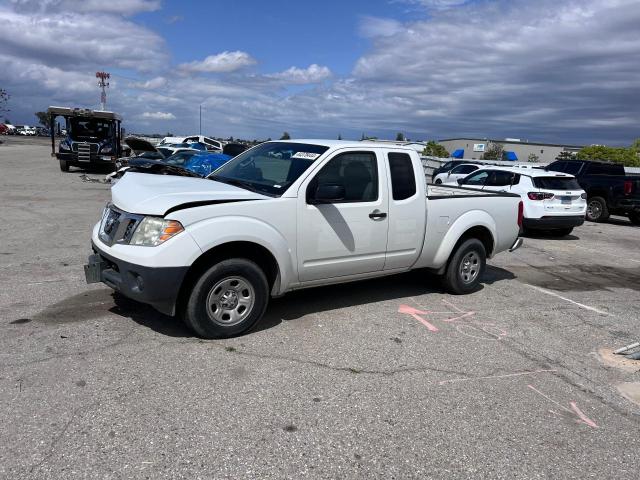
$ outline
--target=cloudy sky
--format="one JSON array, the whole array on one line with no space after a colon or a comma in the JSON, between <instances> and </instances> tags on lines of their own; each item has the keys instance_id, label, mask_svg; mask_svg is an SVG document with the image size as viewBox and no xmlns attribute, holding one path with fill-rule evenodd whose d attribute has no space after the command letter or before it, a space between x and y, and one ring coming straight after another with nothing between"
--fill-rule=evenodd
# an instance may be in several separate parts
<instances>
[{"instance_id":1,"label":"cloudy sky","mask_svg":"<svg viewBox=\"0 0 640 480\"><path fill-rule=\"evenodd\" d=\"M360 138L361 134L392 138L400 131L414 139L466 136L497 138L512 137L550 142L628 144L640 135L640 0L256 0L0 0L0 86L11 94L9 119L14 123L35 124L34 112L52 105L99 107L99 93L94 76L97 69L112 73L107 107L123 114L128 132L197 133L199 105L203 110L203 131L216 136L252 138L278 137L285 129L294 137Z\"/></svg>"}]
</instances>

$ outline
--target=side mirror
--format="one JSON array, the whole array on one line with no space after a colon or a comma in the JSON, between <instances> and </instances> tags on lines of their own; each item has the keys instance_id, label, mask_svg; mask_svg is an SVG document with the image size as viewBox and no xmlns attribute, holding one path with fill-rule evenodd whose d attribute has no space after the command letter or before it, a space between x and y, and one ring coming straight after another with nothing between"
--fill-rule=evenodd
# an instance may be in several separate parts
<instances>
[{"instance_id":1,"label":"side mirror","mask_svg":"<svg viewBox=\"0 0 640 480\"><path fill-rule=\"evenodd\" d=\"M344 185L338 184L320 184L317 188L315 194L309 203L330 203L339 201L344 200L346 194Z\"/></svg>"},{"instance_id":2,"label":"side mirror","mask_svg":"<svg viewBox=\"0 0 640 480\"><path fill-rule=\"evenodd\" d=\"M457 182L459 186L463 185L464 178L461 178L457 179Z\"/></svg>"}]
</instances>

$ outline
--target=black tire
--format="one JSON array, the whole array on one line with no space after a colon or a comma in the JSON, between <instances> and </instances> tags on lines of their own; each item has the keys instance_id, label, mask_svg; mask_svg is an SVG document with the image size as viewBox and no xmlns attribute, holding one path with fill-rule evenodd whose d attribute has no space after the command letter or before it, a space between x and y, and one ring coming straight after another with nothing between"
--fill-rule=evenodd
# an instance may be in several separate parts
<instances>
[{"instance_id":1,"label":"black tire","mask_svg":"<svg viewBox=\"0 0 640 480\"><path fill-rule=\"evenodd\" d=\"M226 338L239 335L251 329L263 316L269 300L269 286L264 272L251 260L236 258L223 261L206 270L196 282L187 300L183 315L185 323L200 337L211 339L218 338ZM243 300L248 303L252 300L251 305L242 310Z\"/></svg>"},{"instance_id":2,"label":"black tire","mask_svg":"<svg viewBox=\"0 0 640 480\"><path fill-rule=\"evenodd\" d=\"M563 237L569 235L570 235L573 230L573 227L567 227L569 228L555 229L549 231L549 235L553 236L554 237Z\"/></svg>"},{"instance_id":3,"label":"black tire","mask_svg":"<svg viewBox=\"0 0 640 480\"><path fill-rule=\"evenodd\" d=\"M67 161L65 160L59 160L59 162L60 170L64 172L69 172L69 166Z\"/></svg>"},{"instance_id":4,"label":"black tire","mask_svg":"<svg viewBox=\"0 0 640 480\"><path fill-rule=\"evenodd\" d=\"M640 226L640 212L630 212L628 215L628 217L630 221L633 225Z\"/></svg>"},{"instance_id":5,"label":"black tire","mask_svg":"<svg viewBox=\"0 0 640 480\"><path fill-rule=\"evenodd\" d=\"M442 180L441 179L437 179L436 181L435 179L435 184L437 185L442 184Z\"/></svg>"},{"instance_id":6,"label":"black tire","mask_svg":"<svg viewBox=\"0 0 640 480\"><path fill-rule=\"evenodd\" d=\"M604 222L609 218L610 214L607 207L606 200L601 197L596 196L588 199L587 204L587 208L586 219L593 222Z\"/></svg>"},{"instance_id":7,"label":"black tire","mask_svg":"<svg viewBox=\"0 0 640 480\"><path fill-rule=\"evenodd\" d=\"M486 251L483 243L479 240L475 238L471 238L462 242L450 258L443 280L445 288L449 293L459 295L471 293L477 289L486 266Z\"/></svg>"}]
</instances>

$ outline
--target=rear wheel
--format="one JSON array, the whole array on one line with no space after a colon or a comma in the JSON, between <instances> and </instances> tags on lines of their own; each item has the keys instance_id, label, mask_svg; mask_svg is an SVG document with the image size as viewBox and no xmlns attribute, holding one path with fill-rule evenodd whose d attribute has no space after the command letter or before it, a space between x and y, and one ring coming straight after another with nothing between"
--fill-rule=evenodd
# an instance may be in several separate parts
<instances>
[{"instance_id":1,"label":"rear wheel","mask_svg":"<svg viewBox=\"0 0 640 480\"><path fill-rule=\"evenodd\" d=\"M486 266L486 251L482 242L477 239L473 238L464 241L453 254L448 265L443 279L446 290L451 293L456 294L465 294L470 293L476 290Z\"/></svg>"},{"instance_id":2,"label":"rear wheel","mask_svg":"<svg viewBox=\"0 0 640 480\"><path fill-rule=\"evenodd\" d=\"M255 263L245 259L236 258L217 263L202 274L195 284L191 293L188 298L184 314L185 323L198 335L204 338L225 338L242 334L249 330L262 318L267 306L269 295L269 289L267 279L264 273Z\"/></svg>"},{"instance_id":3,"label":"rear wheel","mask_svg":"<svg viewBox=\"0 0 640 480\"><path fill-rule=\"evenodd\" d=\"M595 222L603 222L607 220L610 215L604 198L595 196L588 200L586 218L587 220Z\"/></svg>"},{"instance_id":4,"label":"rear wheel","mask_svg":"<svg viewBox=\"0 0 640 480\"><path fill-rule=\"evenodd\" d=\"M640 212L630 212L628 215L629 219L633 225L640 225Z\"/></svg>"},{"instance_id":5,"label":"rear wheel","mask_svg":"<svg viewBox=\"0 0 640 480\"><path fill-rule=\"evenodd\" d=\"M69 172L69 166L67 161L65 160L59 160L59 162L60 170L64 172Z\"/></svg>"},{"instance_id":6,"label":"rear wheel","mask_svg":"<svg viewBox=\"0 0 640 480\"><path fill-rule=\"evenodd\" d=\"M435 184L442 184L442 180L441 179L437 179L436 181L435 179Z\"/></svg>"}]
</instances>

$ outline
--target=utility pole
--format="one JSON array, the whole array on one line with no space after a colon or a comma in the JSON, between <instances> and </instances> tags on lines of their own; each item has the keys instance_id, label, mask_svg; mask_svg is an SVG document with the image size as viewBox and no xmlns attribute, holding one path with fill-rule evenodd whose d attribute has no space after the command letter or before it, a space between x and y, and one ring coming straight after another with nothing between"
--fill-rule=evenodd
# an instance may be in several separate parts
<instances>
[{"instance_id":1,"label":"utility pole","mask_svg":"<svg viewBox=\"0 0 640 480\"><path fill-rule=\"evenodd\" d=\"M110 74L103 71L99 71L94 75L99 79L98 83L98 87L101 88L101 110L106 110L106 91L105 89L109 87L108 79L110 78Z\"/></svg>"},{"instance_id":2,"label":"utility pole","mask_svg":"<svg viewBox=\"0 0 640 480\"><path fill-rule=\"evenodd\" d=\"M200 105L199 108L199 135L202 135L202 105Z\"/></svg>"}]
</instances>

